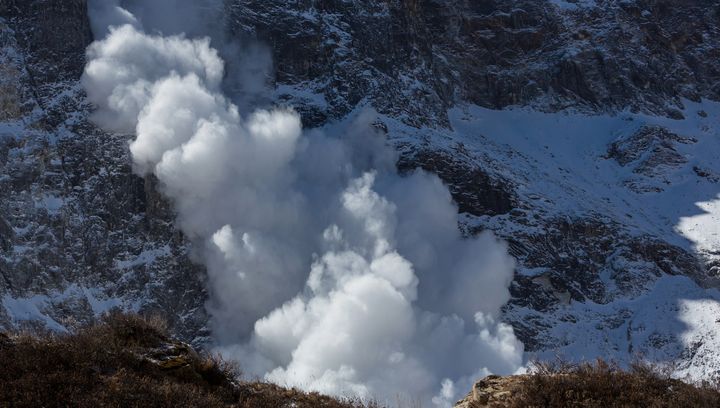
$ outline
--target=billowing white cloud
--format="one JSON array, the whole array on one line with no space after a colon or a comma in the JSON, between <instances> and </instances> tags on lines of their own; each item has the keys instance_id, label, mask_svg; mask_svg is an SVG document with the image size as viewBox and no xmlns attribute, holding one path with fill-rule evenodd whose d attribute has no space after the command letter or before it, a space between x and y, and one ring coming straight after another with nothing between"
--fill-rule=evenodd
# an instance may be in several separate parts
<instances>
[{"instance_id":1,"label":"billowing white cloud","mask_svg":"<svg viewBox=\"0 0 720 408\"><path fill-rule=\"evenodd\" d=\"M90 45L83 81L89 100L98 107L93 119L105 129L136 134L130 146L136 172L143 176L153 174L176 209L179 227L193 242L207 268L213 331L219 350L240 361L246 371L279 383L340 395L387 398L403 395L447 407L478 376L491 372L512 373L522 365L522 347L509 327L498 321L501 307L507 302L514 264L504 245L488 232L465 240L457 228L457 210L447 189L436 176L420 171L401 178L394 169L395 154L370 125L377 115L368 109L321 130L302 131L298 115L290 110L257 110L245 116L223 95L224 81L236 82L238 78L226 78L223 62L208 39L190 39L180 35L162 36L163 27L139 27L158 17L154 15L108 29L107 36ZM109 7L95 7L91 16L96 26L117 20L112 16L130 14L111 1ZM105 10L109 15L101 18L96 10Z\"/></svg>"},{"instance_id":2,"label":"billowing white cloud","mask_svg":"<svg viewBox=\"0 0 720 408\"><path fill-rule=\"evenodd\" d=\"M139 23L133 14L124 8L120 6L120 0L88 0L87 6L92 30L95 38L104 38L112 27L118 27L128 24L138 27Z\"/></svg>"}]
</instances>

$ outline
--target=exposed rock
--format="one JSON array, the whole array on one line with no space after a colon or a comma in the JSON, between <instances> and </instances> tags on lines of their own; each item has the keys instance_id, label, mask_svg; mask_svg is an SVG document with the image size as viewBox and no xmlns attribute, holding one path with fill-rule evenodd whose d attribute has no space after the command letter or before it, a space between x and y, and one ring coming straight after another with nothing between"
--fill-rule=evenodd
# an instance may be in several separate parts
<instances>
[{"instance_id":1,"label":"exposed rock","mask_svg":"<svg viewBox=\"0 0 720 408\"><path fill-rule=\"evenodd\" d=\"M529 376L512 376L508 377L488 376L474 384L472 390L466 397L455 404L455 408L474 408L497 407L502 407L506 405L523 382Z\"/></svg>"},{"instance_id":2,"label":"exposed rock","mask_svg":"<svg viewBox=\"0 0 720 408\"><path fill-rule=\"evenodd\" d=\"M516 200L513 196L510 183L504 180L494 180L480 168L474 167L465 161L455 152L454 156L450 153L437 150L429 151L420 151L411 156L407 155L401 158L397 166L401 173L408 172L418 168L436 174L449 185L453 198L458 205L460 213L466 213L478 216L506 214L514 208Z\"/></svg>"},{"instance_id":3,"label":"exposed rock","mask_svg":"<svg viewBox=\"0 0 720 408\"><path fill-rule=\"evenodd\" d=\"M717 175L710 170L705 169L698 166L694 166L693 171L700 177L701 177L705 178L714 183L719 183L720 181L720 176Z\"/></svg>"},{"instance_id":4,"label":"exposed rock","mask_svg":"<svg viewBox=\"0 0 720 408\"><path fill-rule=\"evenodd\" d=\"M644 159L636 171L640 173L651 170L652 167L662 164L670 166L682 164L687 162L684 157L678 154L674 147L676 143L688 144L698 142L695 139L681 136L671 133L664 128L655 126L644 126L630 137L616 141L610 147L608 156L616 160L623 166L625 166L632 162L642 159Z\"/></svg>"},{"instance_id":5,"label":"exposed rock","mask_svg":"<svg viewBox=\"0 0 720 408\"><path fill-rule=\"evenodd\" d=\"M671 133L667 129L656 126L644 126L631 136L626 138L622 138L612 143L609 148L608 157L616 160L620 165L632 168L632 172L651 180L648 181L633 179L627 181L627 185L634 190L639 192L650 191L660 191L663 189L658 186L658 182L671 185L673 172L687 164L688 160L685 155L678 151L677 146L683 144L694 144L698 141L691 137L686 137Z\"/></svg>"},{"instance_id":6,"label":"exposed rock","mask_svg":"<svg viewBox=\"0 0 720 408\"><path fill-rule=\"evenodd\" d=\"M561 340L553 334L555 327L571 327L587 320L580 314L575 315L567 306L572 302L609 305L620 299L639 297L654 282L665 275L686 275L707 286L717 286L717 280L697 258L678 247L673 246L650 236L633 237L623 232L620 226L589 219L580 219L570 222L566 220L544 221L546 228L542 234L515 233L512 238L511 252L519 261L523 269L545 271L531 276L517 275L510 289L513 298L506 308L508 318L516 329L516 334L525 345L525 350L532 353L556 347ZM626 324L633 319L633 314L620 314L606 317L618 320L614 327ZM529 315L522 311L529 309L543 313ZM557 334L562 335L562 329Z\"/></svg>"},{"instance_id":7,"label":"exposed rock","mask_svg":"<svg viewBox=\"0 0 720 408\"><path fill-rule=\"evenodd\" d=\"M76 80L81 74L84 68L84 49L93 41L88 18L86 0L0 0L0 17L4 18L13 28L17 40L24 53L27 63L26 68L37 93L47 102L57 91L56 86L62 82Z\"/></svg>"},{"instance_id":8,"label":"exposed rock","mask_svg":"<svg viewBox=\"0 0 720 408\"><path fill-rule=\"evenodd\" d=\"M195 361L199 360L199 356L189 344L177 341L170 341L164 343L157 347L145 353L143 360L155 366L161 370L175 370L190 366Z\"/></svg>"},{"instance_id":9,"label":"exposed rock","mask_svg":"<svg viewBox=\"0 0 720 408\"><path fill-rule=\"evenodd\" d=\"M326 100L328 117L341 117L364 99L381 112L417 125L448 125L445 109L462 100L491 108L501 108L513 105L531 105L542 110L553 111L571 107L593 111L640 110L678 118L681 99L719 98L720 74L714 56L720 55L720 35L716 21L720 7L712 0L686 1L681 9L663 1L604 1L595 5L580 5L562 10L550 1L498 0L478 2L452 1L369 1L365 2L301 1L291 3L272 1L230 1L231 30L235 35L254 37L268 44L273 51L277 82L317 93ZM307 106L309 101L295 100L288 94L284 100Z\"/></svg>"}]
</instances>

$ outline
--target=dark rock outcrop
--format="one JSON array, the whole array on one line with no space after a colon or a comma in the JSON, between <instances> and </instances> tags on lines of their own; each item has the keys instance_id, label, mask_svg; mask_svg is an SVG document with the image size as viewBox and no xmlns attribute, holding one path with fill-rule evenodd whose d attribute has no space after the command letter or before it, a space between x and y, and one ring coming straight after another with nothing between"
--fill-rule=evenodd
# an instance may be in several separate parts
<instances>
[{"instance_id":1,"label":"dark rock outcrop","mask_svg":"<svg viewBox=\"0 0 720 408\"><path fill-rule=\"evenodd\" d=\"M710 0L687 0L681 8L667 1L603 1L592 7L580 5L563 10L549 1L497 0L475 2L455 1L408 1L404 0L357 2L317 1L233 1L229 3L230 29L235 36L255 38L270 45L275 61L275 81L318 93L325 98L328 117L341 117L363 101L367 101L382 113L402 118L409 124L447 125L446 109L461 101L495 109L515 105L529 105L549 112L571 107L594 112L629 109L680 118L681 99L720 98L720 68L716 62L720 53L720 29L717 23L720 5ZM312 101L292 100L299 105Z\"/></svg>"}]
</instances>

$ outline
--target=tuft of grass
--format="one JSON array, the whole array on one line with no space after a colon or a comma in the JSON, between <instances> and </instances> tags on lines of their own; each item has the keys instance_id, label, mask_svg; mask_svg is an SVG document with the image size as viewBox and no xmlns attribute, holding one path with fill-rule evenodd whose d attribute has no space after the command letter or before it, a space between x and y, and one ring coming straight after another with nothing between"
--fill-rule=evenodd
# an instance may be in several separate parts
<instances>
[{"instance_id":1,"label":"tuft of grass","mask_svg":"<svg viewBox=\"0 0 720 408\"><path fill-rule=\"evenodd\" d=\"M284 388L273 384L258 382L243 384L241 394L242 394L240 407L243 408L358 408L382 408L375 403L367 403L354 399L339 399L326 396L313 392L306 392L295 389Z\"/></svg>"},{"instance_id":2,"label":"tuft of grass","mask_svg":"<svg viewBox=\"0 0 720 408\"><path fill-rule=\"evenodd\" d=\"M550 363L536 363L532 372L520 381L512 396L503 406L510 407L581 407L596 408L615 407L720 407L720 393L717 387L706 383L692 385L673 378L656 367L640 363L632 364L628 370L621 369L617 364L598 360L590 363L572 364L560 362Z\"/></svg>"}]
</instances>

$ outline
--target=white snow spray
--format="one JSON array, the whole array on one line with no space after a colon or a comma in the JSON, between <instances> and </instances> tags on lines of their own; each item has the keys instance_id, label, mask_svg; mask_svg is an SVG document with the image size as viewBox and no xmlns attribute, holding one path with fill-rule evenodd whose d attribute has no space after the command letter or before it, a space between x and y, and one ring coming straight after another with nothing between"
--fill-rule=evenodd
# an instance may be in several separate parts
<instances>
[{"instance_id":1,"label":"white snow spray","mask_svg":"<svg viewBox=\"0 0 720 408\"><path fill-rule=\"evenodd\" d=\"M82 80L89 100L98 107L92 119L106 130L136 134L130 146L135 172L140 176L154 175L176 210L179 226L192 242L207 267L213 332L217 349L240 362L245 372L281 384L336 395L390 401L400 396L449 407L480 376L492 373L509 374L521 368L523 348L510 327L498 321L501 308L508 300L514 265L505 245L488 232L465 240L457 228L457 210L447 189L436 176L420 171L401 177L395 171L396 155L371 125L377 115L370 110L356 111L346 119L318 130L303 131L299 117L292 109L257 110L245 116L221 91L226 78L224 63L208 37L196 37L204 27L175 14L179 0L158 2L151 11L110 0L91 0L89 10L97 40L88 48L86 69ZM179 33L184 24L192 38Z\"/></svg>"}]
</instances>

